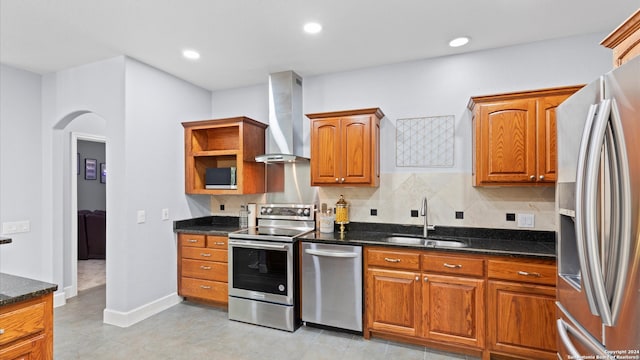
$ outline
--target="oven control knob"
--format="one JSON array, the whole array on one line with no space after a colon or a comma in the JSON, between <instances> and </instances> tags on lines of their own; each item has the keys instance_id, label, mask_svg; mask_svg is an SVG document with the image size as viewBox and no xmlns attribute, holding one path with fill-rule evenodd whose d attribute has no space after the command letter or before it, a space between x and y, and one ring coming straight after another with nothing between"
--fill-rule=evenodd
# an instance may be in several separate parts
<instances>
[{"instance_id":1,"label":"oven control knob","mask_svg":"<svg viewBox=\"0 0 640 360\"><path fill-rule=\"evenodd\" d=\"M285 290L285 286L282 284L281 283L278 287L279 291L281 291L281 292Z\"/></svg>"},{"instance_id":2,"label":"oven control knob","mask_svg":"<svg viewBox=\"0 0 640 360\"><path fill-rule=\"evenodd\" d=\"M297 214L298 216L302 216L303 214L303 209L301 208L299 209L297 209Z\"/></svg>"},{"instance_id":3,"label":"oven control knob","mask_svg":"<svg viewBox=\"0 0 640 360\"><path fill-rule=\"evenodd\" d=\"M310 210L309 208L305 208L303 212L304 216L309 216L310 214Z\"/></svg>"},{"instance_id":4,"label":"oven control knob","mask_svg":"<svg viewBox=\"0 0 640 360\"><path fill-rule=\"evenodd\" d=\"M261 214L266 214L267 210L267 208L263 207L262 207L260 211Z\"/></svg>"},{"instance_id":5,"label":"oven control knob","mask_svg":"<svg viewBox=\"0 0 640 360\"><path fill-rule=\"evenodd\" d=\"M271 214L273 212L273 208L270 208L270 207L266 209L266 213L269 214Z\"/></svg>"}]
</instances>

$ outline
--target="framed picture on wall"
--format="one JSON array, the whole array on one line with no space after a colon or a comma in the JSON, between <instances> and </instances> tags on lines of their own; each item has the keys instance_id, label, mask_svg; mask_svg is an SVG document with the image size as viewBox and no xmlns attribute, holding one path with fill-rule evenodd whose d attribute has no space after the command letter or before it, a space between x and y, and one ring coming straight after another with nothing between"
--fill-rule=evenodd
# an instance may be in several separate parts
<instances>
[{"instance_id":1,"label":"framed picture on wall","mask_svg":"<svg viewBox=\"0 0 640 360\"><path fill-rule=\"evenodd\" d=\"M100 182L104 184L106 184L106 164L104 163L100 163Z\"/></svg>"},{"instance_id":2,"label":"framed picture on wall","mask_svg":"<svg viewBox=\"0 0 640 360\"><path fill-rule=\"evenodd\" d=\"M85 158L85 180L96 180L97 178L97 161L98 160L94 159Z\"/></svg>"}]
</instances>

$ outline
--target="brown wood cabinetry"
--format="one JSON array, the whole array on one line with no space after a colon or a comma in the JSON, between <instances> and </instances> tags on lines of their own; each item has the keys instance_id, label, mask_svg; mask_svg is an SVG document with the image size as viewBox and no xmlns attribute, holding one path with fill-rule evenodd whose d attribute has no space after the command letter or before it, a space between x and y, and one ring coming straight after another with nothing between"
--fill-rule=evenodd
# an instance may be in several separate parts
<instances>
[{"instance_id":1,"label":"brown wood cabinetry","mask_svg":"<svg viewBox=\"0 0 640 360\"><path fill-rule=\"evenodd\" d=\"M311 186L340 185L378 187L380 175L380 121L384 116L381 110L376 108L358 110L309 114L305 115L311 119Z\"/></svg>"},{"instance_id":2,"label":"brown wood cabinetry","mask_svg":"<svg viewBox=\"0 0 640 360\"><path fill-rule=\"evenodd\" d=\"M190 194L252 194L265 192L265 164L255 162L255 156L265 153L265 134L266 124L244 117L187 122L182 123L185 130L185 193ZM235 168L236 189L206 189L205 175L207 168L231 168Z\"/></svg>"},{"instance_id":3,"label":"brown wood cabinetry","mask_svg":"<svg viewBox=\"0 0 640 360\"><path fill-rule=\"evenodd\" d=\"M366 247L365 252L365 339L373 335L481 356L486 360L493 354L501 358L508 357L539 359L551 359L555 357L556 347L555 308L555 287L556 269L554 260L548 260L465 254L384 247Z\"/></svg>"},{"instance_id":4,"label":"brown wood cabinetry","mask_svg":"<svg viewBox=\"0 0 640 360\"><path fill-rule=\"evenodd\" d=\"M3 331L0 335L0 359L12 360L16 359L48 360L53 358L53 303L52 292L38 298L0 307L0 327Z\"/></svg>"},{"instance_id":5,"label":"brown wood cabinetry","mask_svg":"<svg viewBox=\"0 0 640 360\"><path fill-rule=\"evenodd\" d=\"M411 250L397 250L386 248L368 248L366 252L366 321L365 337L369 337L371 332L409 337L417 341L433 341L451 345L464 345L478 349L484 347L484 279L472 277L484 275L483 260L470 259L462 256L439 256Z\"/></svg>"},{"instance_id":6,"label":"brown wood cabinetry","mask_svg":"<svg viewBox=\"0 0 640 360\"><path fill-rule=\"evenodd\" d=\"M556 267L554 263L550 261L537 262L529 261L503 261L489 260L488 265L488 280L487 332L488 338L487 347L493 352L515 355L527 358L544 359L556 359L555 292Z\"/></svg>"},{"instance_id":7,"label":"brown wood cabinetry","mask_svg":"<svg viewBox=\"0 0 640 360\"><path fill-rule=\"evenodd\" d=\"M640 8L600 43L602 45L613 50L613 61L614 67L618 67L640 54Z\"/></svg>"},{"instance_id":8,"label":"brown wood cabinetry","mask_svg":"<svg viewBox=\"0 0 640 360\"><path fill-rule=\"evenodd\" d=\"M470 99L468 107L473 111L473 132L474 150L473 165L474 185L553 185L556 180L556 119L555 110L558 105L583 86L571 86L523 92L474 97Z\"/></svg>"},{"instance_id":9,"label":"brown wood cabinetry","mask_svg":"<svg viewBox=\"0 0 640 360\"><path fill-rule=\"evenodd\" d=\"M184 297L225 304L228 302L228 268L227 262L228 258L227 241L227 236L216 236L197 234L179 233L178 238L178 294Z\"/></svg>"}]
</instances>

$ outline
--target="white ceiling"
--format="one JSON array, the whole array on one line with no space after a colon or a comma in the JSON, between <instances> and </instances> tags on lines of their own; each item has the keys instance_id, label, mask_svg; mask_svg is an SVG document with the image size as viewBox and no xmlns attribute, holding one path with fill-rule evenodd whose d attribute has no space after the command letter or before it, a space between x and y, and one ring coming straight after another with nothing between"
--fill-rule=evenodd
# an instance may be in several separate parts
<instances>
[{"instance_id":1,"label":"white ceiling","mask_svg":"<svg viewBox=\"0 0 640 360\"><path fill-rule=\"evenodd\" d=\"M38 73L48 73L124 54L208 89L215 90L264 83L269 73L293 69L304 77L346 70L433 57L582 34L611 31L640 7L640 0L55 0L1 0L0 5L0 62ZM448 41L461 34L473 38L469 46L455 49L447 47ZM311 20L320 22L324 29L319 35L303 34L302 25ZM199 61L189 61L180 56L184 48L197 49L203 55Z\"/></svg>"}]
</instances>

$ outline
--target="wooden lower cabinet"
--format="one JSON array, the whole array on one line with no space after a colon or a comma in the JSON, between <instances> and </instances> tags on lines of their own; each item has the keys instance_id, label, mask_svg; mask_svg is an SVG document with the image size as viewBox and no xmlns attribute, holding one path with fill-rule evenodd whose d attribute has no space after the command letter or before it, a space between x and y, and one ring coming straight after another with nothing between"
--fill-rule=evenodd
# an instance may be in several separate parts
<instances>
[{"instance_id":1,"label":"wooden lower cabinet","mask_svg":"<svg viewBox=\"0 0 640 360\"><path fill-rule=\"evenodd\" d=\"M183 297L217 303L225 305L228 303L228 262L227 237L198 234L179 233L178 238L178 294Z\"/></svg>"},{"instance_id":2,"label":"wooden lower cabinet","mask_svg":"<svg viewBox=\"0 0 640 360\"><path fill-rule=\"evenodd\" d=\"M491 358L542 359L555 359L556 349L555 304L555 260L546 260L480 255L463 255L444 252L378 247L367 247L365 253L365 339L374 335L482 357L486 360Z\"/></svg>"},{"instance_id":3,"label":"wooden lower cabinet","mask_svg":"<svg viewBox=\"0 0 640 360\"><path fill-rule=\"evenodd\" d=\"M422 288L422 313L423 327L422 336L429 339L451 343L461 344L479 348L484 346L484 279L479 279L429 274L424 274Z\"/></svg>"},{"instance_id":4,"label":"wooden lower cabinet","mask_svg":"<svg viewBox=\"0 0 640 360\"><path fill-rule=\"evenodd\" d=\"M366 286L366 295L367 329L376 330L399 335L410 336L419 336L421 325L421 292L420 273L406 271L371 268L367 271Z\"/></svg>"},{"instance_id":5,"label":"wooden lower cabinet","mask_svg":"<svg viewBox=\"0 0 640 360\"><path fill-rule=\"evenodd\" d=\"M14 304L3 306L0 310L0 327L3 331L0 337L0 360L48 360L53 359L53 297L51 293L38 298Z\"/></svg>"}]
</instances>

